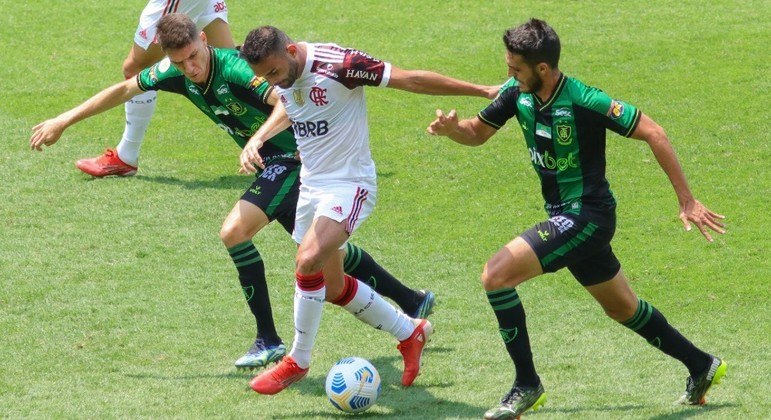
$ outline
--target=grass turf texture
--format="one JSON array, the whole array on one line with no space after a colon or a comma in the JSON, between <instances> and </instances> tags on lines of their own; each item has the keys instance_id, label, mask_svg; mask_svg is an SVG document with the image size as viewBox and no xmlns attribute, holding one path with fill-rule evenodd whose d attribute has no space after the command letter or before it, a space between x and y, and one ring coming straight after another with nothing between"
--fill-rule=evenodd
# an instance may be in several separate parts
<instances>
[{"instance_id":1,"label":"grass turf texture","mask_svg":"<svg viewBox=\"0 0 771 420\"><path fill-rule=\"evenodd\" d=\"M478 279L483 262L513 236L544 218L538 186L516 124L510 124L482 148L465 148L423 133L436 108L457 108L462 116L473 115L488 102L481 99L418 96L392 90L368 89L373 154L378 165L380 189L378 209L353 239L408 284L437 292L440 305L432 318L437 330L424 357L424 373L408 391L398 387L402 364L392 338L362 325L338 308L326 307L309 377L276 397L261 397L247 388L250 375L236 372L231 364L252 342L254 329L232 265L217 236L220 222L251 180L236 174L238 148L183 98L163 92L142 152L138 177L95 181L74 169L73 161L116 145L122 130L122 107L71 128L59 144L40 155L27 150L30 128L121 79L120 65L129 48L143 1L21 2L0 1L1 58L0 75L0 176L4 185L0 209L0 332L0 417L331 417L340 415L325 399L323 385L327 369L342 356L356 355L370 359L384 378L379 402L366 417L477 418L510 387L514 373ZM692 341L729 361L728 378L709 395L710 404L703 408L671 406L684 388L685 369L609 319L567 272L545 276L517 288L526 308L537 367L549 394L549 403L533 417L640 418L758 418L771 416L768 284L769 227L763 209L770 191L768 123L764 117L769 87L767 55L769 13L766 2L699 1L626 3L540 2L316 2L287 1L273 8L266 2L228 1L233 34L240 43L249 29L263 23L278 26L297 39L352 45L404 68L423 68L478 82L501 83L506 77L501 31L536 15L554 25L563 42L562 71L639 107L664 126L674 144L697 198L728 217L729 234L708 245L697 233L683 234L672 189L644 143L611 135L608 144L608 176L619 203L619 226L613 245L637 293L655 305ZM277 224L260 233L255 242L265 259L277 327L288 344L292 339L293 244Z\"/></svg>"}]
</instances>

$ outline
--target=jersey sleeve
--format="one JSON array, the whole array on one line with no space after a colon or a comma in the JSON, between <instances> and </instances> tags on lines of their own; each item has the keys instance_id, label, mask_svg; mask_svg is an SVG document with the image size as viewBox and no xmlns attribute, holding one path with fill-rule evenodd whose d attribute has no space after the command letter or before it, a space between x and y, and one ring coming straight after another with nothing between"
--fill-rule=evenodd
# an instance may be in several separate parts
<instances>
[{"instance_id":1,"label":"jersey sleeve","mask_svg":"<svg viewBox=\"0 0 771 420\"><path fill-rule=\"evenodd\" d=\"M360 86L370 86L383 87L387 86L391 72L391 64L375 58L364 52L348 48L343 48L333 44L318 45L315 53L316 58L310 71L330 77L344 85L350 90Z\"/></svg>"},{"instance_id":2,"label":"jersey sleeve","mask_svg":"<svg viewBox=\"0 0 771 420\"><path fill-rule=\"evenodd\" d=\"M171 63L167 57L154 65L140 72L136 77L139 88L144 91L157 90L170 91L179 93L181 81L181 92L184 92L184 75L175 67Z\"/></svg>"},{"instance_id":3,"label":"jersey sleeve","mask_svg":"<svg viewBox=\"0 0 771 420\"><path fill-rule=\"evenodd\" d=\"M520 93L518 83L512 78L502 86L497 96L492 103L480 112L477 116L481 121L497 130L501 128L508 120L517 115L517 101Z\"/></svg>"},{"instance_id":4,"label":"jersey sleeve","mask_svg":"<svg viewBox=\"0 0 771 420\"><path fill-rule=\"evenodd\" d=\"M640 120L641 112L634 106L626 102L612 98L601 90L593 87L586 87L583 91L580 105L595 112L606 128L611 130L622 136L630 137L636 128Z\"/></svg>"},{"instance_id":5,"label":"jersey sleeve","mask_svg":"<svg viewBox=\"0 0 771 420\"><path fill-rule=\"evenodd\" d=\"M256 76L245 61L237 57L229 61L230 65L226 67L227 71L225 77L228 82L244 90L249 98L255 98L264 104L268 104L268 99L273 89L267 81L263 78Z\"/></svg>"}]
</instances>

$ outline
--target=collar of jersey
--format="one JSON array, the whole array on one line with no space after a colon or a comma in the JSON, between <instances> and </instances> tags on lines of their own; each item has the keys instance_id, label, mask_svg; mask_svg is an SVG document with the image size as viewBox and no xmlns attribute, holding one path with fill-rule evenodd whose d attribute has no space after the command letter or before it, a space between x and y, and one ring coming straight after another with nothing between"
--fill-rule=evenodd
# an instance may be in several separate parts
<instances>
[{"instance_id":1,"label":"collar of jersey","mask_svg":"<svg viewBox=\"0 0 771 420\"><path fill-rule=\"evenodd\" d=\"M543 104L537 94L533 93L532 97L533 96L538 106L538 111L543 111L552 105L553 103L560 94L565 84L566 78L562 72L555 88L550 96Z\"/></svg>"},{"instance_id":2,"label":"collar of jersey","mask_svg":"<svg viewBox=\"0 0 771 420\"><path fill-rule=\"evenodd\" d=\"M211 46L207 46L208 50L210 54L210 69L209 73L203 92L204 96L210 88L213 81L216 68L217 61L215 59L215 51Z\"/></svg>"}]
</instances>

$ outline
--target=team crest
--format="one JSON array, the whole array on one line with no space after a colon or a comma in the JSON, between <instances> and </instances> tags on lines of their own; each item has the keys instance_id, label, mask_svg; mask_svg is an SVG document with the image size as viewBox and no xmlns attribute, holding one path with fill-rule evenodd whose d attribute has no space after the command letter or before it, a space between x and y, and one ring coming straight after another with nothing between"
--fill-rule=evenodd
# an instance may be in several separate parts
<instances>
[{"instance_id":1,"label":"team crest","mask_svg":"<svg viewBox=\"0 0 771 420\"><path fill-rule=\"evenodd\" d=\"M565 146L570 144L572 141L572 127L568 125L557 125L557 142L561 145Z\"/></svg>"},{"instance_id":2,"label":"team crest","mask_svg":"<svg viewBox=\"0 0 771 420\"><path fill-rule=\"evenodd\" d=\"M234 115L238 116L242 115L247 112L247 111L246 107L245 107L238 102L232 102L226 105L226 106Z\"/></svg>"},{"instance_id":3,"label":"team crest","mask_svg":"<svg viewBox=\"0 0 771 420\"><path fill-rule=\"evenodd\" d=\"M301 90L297 90L293 91L293 97L295 102L300 106L304 106L304 98Z\"/></svg>"},{"instance_id":4,"label":"team crest","mask_svg":"<svg viewBox=\"0 0 771 420\"><path fill-rule=\"evenodd\" d=\"M623 115L624 111L624 107L623 103L619 102L620 101L613 100L611 104L610 108L608 112L608 116L612 119L617 119L621 117Z\"/></svg>"}]
</instances>

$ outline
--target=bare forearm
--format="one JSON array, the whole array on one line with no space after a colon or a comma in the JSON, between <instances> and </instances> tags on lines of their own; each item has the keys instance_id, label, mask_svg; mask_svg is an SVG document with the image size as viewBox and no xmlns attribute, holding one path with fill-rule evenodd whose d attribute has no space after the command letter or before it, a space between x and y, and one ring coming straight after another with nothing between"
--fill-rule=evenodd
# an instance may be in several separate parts
<instances>
[{"instance_id":1,"label":"bare forearm","mask_svg":"<svg viewBox=\"0 0 771 420\"><path fill-rule=\"evenodd\" d=\"M648 139L647 141L657 161L669 179L681 204L693 199L693 197L689 187L684 173L678 160L675 152L670 142L666 136L662 134Z\"/></svg>"},{"instance_id":2,"label":"bare forearm","mask_svg":"<svg viewBox=\"0 0 771 420\"><path fill-rule=\"evenodd\" d=\"M458 95L469 96L490 97L491 87L474 84L460 80L451 78L431 71L417 70L410 71L398 70L393 79L389 83L389 87L395 88L415 93L435 95Z\"/></svg>"},{"instance_id":3,"label":"bare forearm","mask_svg":"<svg viewBox=\"0 0 771 420\"><path fill-rule=\"evenodd\" d=\"M250 142L258 142L262 144L271 138L285 130L291 126L291 122L287 114L283 109L283 106L277 105L274 110L266 121L254 135L250 138Z\"/></svg>"},{"instance_id":4,"label":"bare forearm","mask_svg":"<svg viewBox=\"0 0 771 420\"><path fill-rule=\"evenodd\" d=\"M478 146L484 143L487 139L487 137L482 138L475 128L471 121L467 119L459 122L456 129L446 134L450 139L457 143L468 146Z\"/></svg>"},{"instance_id":5,"label":"bare forearm","mask_svg":"<svg viewBox=\"0 0 771 420\"><path fill-rule=\"evenodd\" d=\"M80 105L62 114L60 117L66 122L68 127L82 120L106 111L124 103L141 92L135 82L131 83L131 80L114 85L103 90L84 102Z\"/></svg>"}]
</instances>

